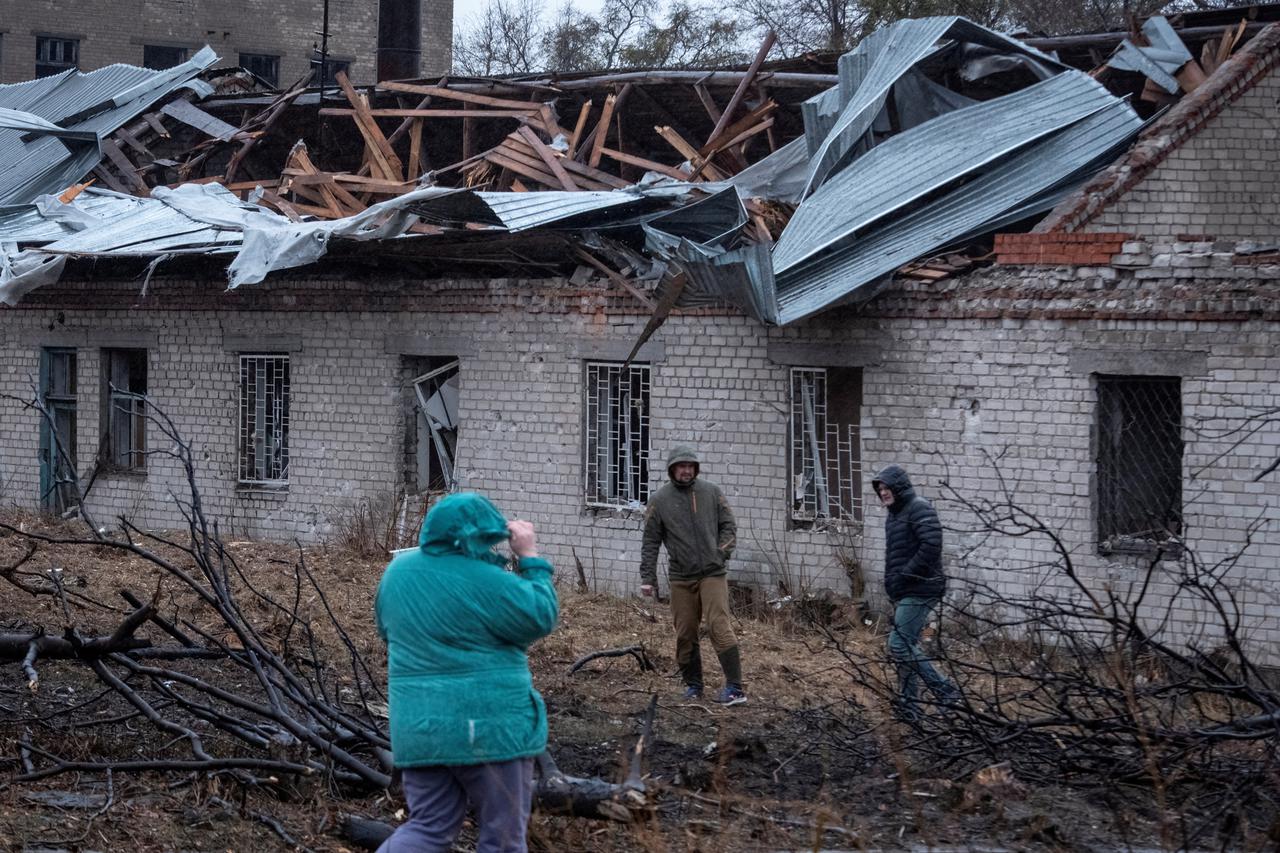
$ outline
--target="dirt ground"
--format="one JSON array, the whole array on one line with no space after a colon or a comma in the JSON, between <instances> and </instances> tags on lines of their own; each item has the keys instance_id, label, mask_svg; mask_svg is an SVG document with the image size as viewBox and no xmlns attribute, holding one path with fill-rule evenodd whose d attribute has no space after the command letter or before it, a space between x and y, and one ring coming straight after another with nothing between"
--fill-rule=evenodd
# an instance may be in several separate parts
<instances>
[{"instance_id":1,"label":"dirt ground","mask_svg":"<svg viewBox=\"0 0 1280 853\"><path fill-rule=\"evenodd\" d=\"M1098 850L1160 848L1174 816L1162 817L1143 791L1082 792L1062 787L1028 786L1007 778L985 789L981 778L956 777L897 747L903 735L898 723L854 689L841 656L821 634L784 614L742 612L737 618L750 702L733 708L681 701L674 671L672 634L664 608L649 614L639 600L576 592L571 569L560 574L561 626L529 652L536 685L548 701L552 753L565 773L620 781L651 695L659 697L653 742L647 753L647 783L657 794L650 818L630 825L534 815L530 847L547 851L708 851L894 849ZM246 791L226 779L189 779L179 776L55 777L35 783L15 783L21 737L69 752L123 754L162 735L136 718L123 727L104 725L125 707L78 664L49 662L40 666L41 688L31 693L19 664L0 666L0 850L248 851L293 849L267 823L271 820L305 847L319 851L351 849L337 831L345 814L396 821L403 804L397 794L354 800L301 784L270 791ZM145 599L155 587L155 570L144 562L98 547L45 546L24 568L35 572L61 566L69 588L118 609L83 608L74 616L86 632L109 628L126 609L117 592L126 586ZM358 647L381 674L386 658L372 627L372 599L385 559L320 545L301 552ZM232 541L229 546L253 584L283 594L291 591L296 548ZM0 582L0 633L41 625L58 632L63 621L57 604ZM884 637L852 618L839 634L851 653L879 657ZM568 675L570 664L588 652L642 644L657 671L643 672L633 657L599 659ZM0 536L0 568L22 555L15 535ZM166 611L194 612L189 601L170 596ZM713 685L718 669L707 647L707 672ZM473 849L473 835L467 827L457 849ZM252 616L267 623L273 616L264 609ZM16 521L41 528L38 518Z\"/></svg>"}]
</instances>

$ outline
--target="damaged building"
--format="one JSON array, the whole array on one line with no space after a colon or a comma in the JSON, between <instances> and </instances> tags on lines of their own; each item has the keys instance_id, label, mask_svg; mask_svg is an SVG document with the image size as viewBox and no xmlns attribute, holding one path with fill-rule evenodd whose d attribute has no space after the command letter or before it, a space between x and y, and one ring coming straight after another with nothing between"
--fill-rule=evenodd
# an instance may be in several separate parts
<instances>
[{"instance_id":1,"label":"damaged building","mask_svg":"<svg viewBox=\"0 0 1280 853\"><path fill-rule=\"evenodd\" d=\"M76 502L156 528L181 526L182 478L147 407L164 412L194 449L205 509L231 535L312 541L338 535L358 512L411 531L430 493L475 488L536 525L545 552L598 589L624 593L636 584L642 509L672 445L694 443L740 519L732 576L770 592L878 585L882 511L868 502L870 472L896 461L944 514L950 572L1019 591L1050 582L1048 542L972 529L964 504L1010 497L1060 532L1084 578L1115 589L1139 581L1151 560L1228 560L1240 585L1245 634L1262 649L1280 647L1280 630L1264 614L1277 598L1276 476L1280 295L1276 176L1280 31L1254 13L1242 20L1156 22L1136 32L1041 48L951 17L890 24L826 67L764 63L718 72L637 72L507 80L385 81L375 88L236 93L203 92L212 58L96 88L68 77L62 92L0 87L0 144L16 167L4 179L0 329L0 501L72 514ZM315 122L330 129L324 151L298 139ZM1194 637L1200 614L1187 610L1169 630Z\"/></svg>"}]
</instances>

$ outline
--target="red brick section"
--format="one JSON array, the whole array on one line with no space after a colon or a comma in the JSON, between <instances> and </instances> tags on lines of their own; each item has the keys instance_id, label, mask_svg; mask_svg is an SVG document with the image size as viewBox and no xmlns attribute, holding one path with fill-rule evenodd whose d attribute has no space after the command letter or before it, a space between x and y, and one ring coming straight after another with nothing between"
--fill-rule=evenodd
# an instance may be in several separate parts
<instances>
[{"instance_id":1,"label":"red brick section","mask_svg":"<svg viewBox=\"0 0 1280 853\"><path fill-rule=\"evenodd\" d=\"M1131 233L1074 233L1052 232L1048 233L1018 233L996 234L994 247L998 263L1004 265L1050 265L1103 266L1109 265L1113 256L1119 253L1124 242L1135 239Z\"/></svg>"}]
</instances>

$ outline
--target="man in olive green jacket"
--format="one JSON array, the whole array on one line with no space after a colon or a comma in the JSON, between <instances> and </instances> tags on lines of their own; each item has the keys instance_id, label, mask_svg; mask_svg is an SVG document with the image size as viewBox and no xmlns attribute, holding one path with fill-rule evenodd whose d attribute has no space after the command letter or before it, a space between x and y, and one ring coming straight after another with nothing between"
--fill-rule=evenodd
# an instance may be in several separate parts
<instances>
[{"instance_id":1,"label":"man in olive green jacket","mask_svg":"<svg viewBox=\"0 0 1280 853\"><path fill-rule=\"evenodd\" d=\"M677 641L677 660L686 688L685 699L700 699L703 691L702 664L698 639L700 622L705 620L725 676L725 685L714 700L727 706L745 703L738 643L730 623L726 564L736 543L736 523L722 491L713 484L698 478L700 464L692 447L676 447L668 457L669 481L648 499L641 557L641 595L655 596L657 581L657 560L660 547L665 544L668 555L672 611Z\"/></svg>"}]
</instances>

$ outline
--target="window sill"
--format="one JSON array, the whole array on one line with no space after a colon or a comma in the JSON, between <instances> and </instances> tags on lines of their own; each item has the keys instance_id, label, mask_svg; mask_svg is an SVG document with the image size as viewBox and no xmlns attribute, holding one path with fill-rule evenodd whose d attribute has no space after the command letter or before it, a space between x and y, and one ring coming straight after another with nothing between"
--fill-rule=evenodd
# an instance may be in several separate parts
<instances>
[{"instance_id":1,"label":"window sill","mask_svg":"<svg viewBox=\"0 0 1280 853\"><path fill-rule=\"evenodd\" d=\"M1106 558L1130 558L1137 557L1145 559L1168 560L1180 559L1184 554L1185 548L1181 542L1173 541L1161 542L1130 538L1116 537L1116 538L1098 543L1098 554Z\"/></svg>"},{"instance_id":2,"label":"window sill","mask_svg":"<svg viewBox=\"0 0 1280 853\"><path fill-rule=\"evenodd\" d=\"M789 519L788 531L808 531L816 533L850 534L856 536L862 534L864 522L856 519L829 519L794 518Z\"/></svg>"},{"instance_id":3,"label":"window sill","mask_svg":"<svg viewBox=\"0 0 1280 853\"><path fill-rule=\"evenodd\" d=\"M132 469L108 467L102 467L99 472L100 477L111 479L130 480L134 480L143 481L147 479L148 473L147 469Z\"/></svg>"},{"instance_id":4,"label":"window sill","mask_svg":"<svg viewBox=\"0 0 1280 853\"><path fill-rule=\"evenodd\" d=\"M277 485L251 484L237 484L235 492L238 498L249 500L273 500L282 501L288 499L289 489L288 483Z\"/></svg>"},{"instance_id":5,"label":"window sill","mask_svg":"<svg viewBox=\"0 0 1280 853\"><path fill-rule=\"evenodd\" d=\"M583 508L583 513L597 519L642 519L645 512L645 504L626 505L586 504Z\"/></svg>"}]
</instances>

